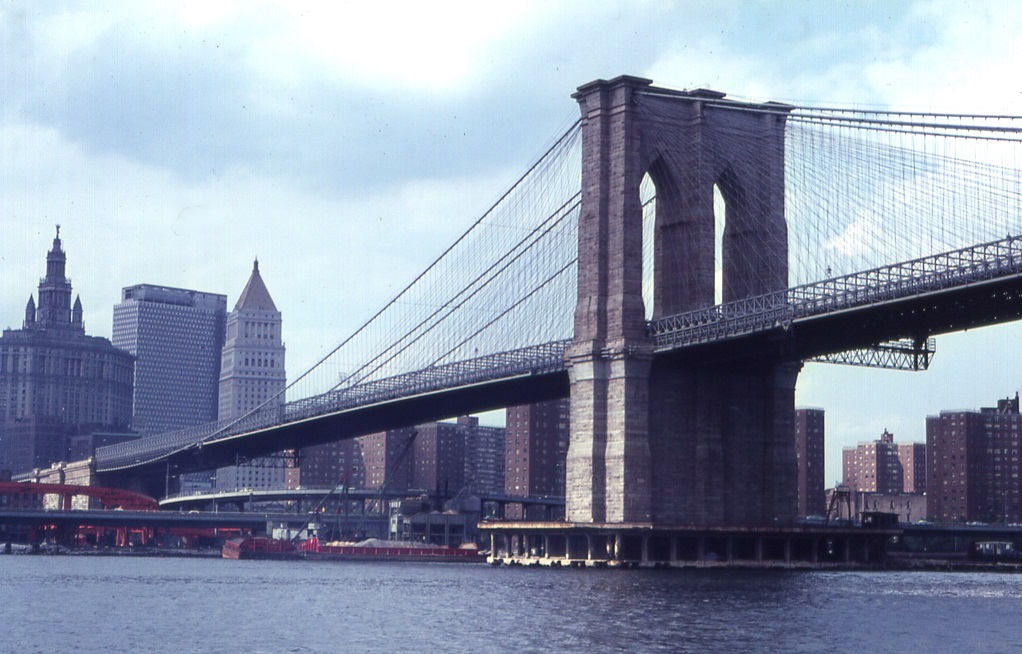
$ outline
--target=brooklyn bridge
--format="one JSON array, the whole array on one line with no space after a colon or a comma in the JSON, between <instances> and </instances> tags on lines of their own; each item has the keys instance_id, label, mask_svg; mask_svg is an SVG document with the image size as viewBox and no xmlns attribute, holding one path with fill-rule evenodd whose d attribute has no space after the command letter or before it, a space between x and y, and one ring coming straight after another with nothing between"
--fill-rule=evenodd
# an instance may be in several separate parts
<instances>
[{"instance_id":1,"label":"brooklyn bridge","mask_svg":"<svg viewBox=\"0 0 1022 654\"><path fill-rule=\"evenodd\" d=\"M586 84L574 94L582 115L510 188L425 270L286 389L287 403L254 410L244 417L101 448L89 465L93 483L164 495L173 477L254 457L456 415L569 396L572 431L567 462L566 521L571 524L615 524L755 526L795 523L794 391L802 364L812 360L924 371L934 350L933 336L1022 318L1022 179L1019 164L1021 134L1018 117L885 111L738 101L716 91L657 88L651 80L625 76Z\"/></svg>"}]
</instances>

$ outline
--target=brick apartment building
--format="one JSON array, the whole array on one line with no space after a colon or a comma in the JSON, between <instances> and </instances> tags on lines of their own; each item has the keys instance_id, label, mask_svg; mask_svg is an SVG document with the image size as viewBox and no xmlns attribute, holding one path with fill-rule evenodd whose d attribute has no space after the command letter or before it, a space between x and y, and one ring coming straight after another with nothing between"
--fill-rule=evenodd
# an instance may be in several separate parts
<instances>
[{"instance_id":1,"label":"brick apartment building","mask_svg":"<svg viewBox=\"0 0 1022 654\"><path fill-rule=\"evenodd\" d=\"M926 419L927 447L927 489L929 518L936 521L961 522L1022 523L1020 500L1022 467L1019 451L1022 417L1019 413L1019 397L1016 392L1015 398L1000 399L995 407L982 408L978 411L945 411Z\"/></svg>"},{"instance_id":2,"label":"brick apartment building","mask_svg":"<svg viewBox=\"0 0 1022 654\"><path fill-rule=\"evenodd\" d=\"M823 409L796 409L795 423L796 453L798 469L798 516L825 515L826 507L824 463L825 413Z\"/></svg>"}]
</instances>

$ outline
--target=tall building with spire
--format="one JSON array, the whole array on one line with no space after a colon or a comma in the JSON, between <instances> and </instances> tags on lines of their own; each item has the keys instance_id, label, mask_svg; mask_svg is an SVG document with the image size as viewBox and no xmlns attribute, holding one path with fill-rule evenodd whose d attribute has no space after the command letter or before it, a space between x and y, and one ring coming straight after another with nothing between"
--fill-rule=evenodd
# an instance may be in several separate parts
<instances>
[{"instance_id":1,"label":"tall building with spire","mask_svg":"<svg viewBox=\"0 0 1022 654\"><path fill-rule=\"evenodd\" d=\"M222 353L220 370L218 419L222 420L238 418L258 409L272 409L284 403L284 392L286 385L285 360L285 346L282 339L282 319L260 274L258 259L255 259L250 277L233 310L227 317L226 339ZM216 484L219 489L253 488L283 488L285 479L283 460L270 457L239 466L233 466L218 470Z\"/></svg>"},{"instance_id":2,"label":"tall building with spire","mask_svg":"<svg viewBox=\"0 0 1022 654\"><path fill-rule=\"evenodd\" d=\"M86 335L81 300L77 296L72 306L72 281L66 277L66 255L62 248L58 224L52 247L46 257L46 274L38 285L38 303L30 294L21 330L5 329L0 339L0 467L16 474L47 466L66 458L68 438L98 430L110 431L127 430L131 415L133 376L133 356L115 347L105 338Z\"/></svg>"}]
</instances>

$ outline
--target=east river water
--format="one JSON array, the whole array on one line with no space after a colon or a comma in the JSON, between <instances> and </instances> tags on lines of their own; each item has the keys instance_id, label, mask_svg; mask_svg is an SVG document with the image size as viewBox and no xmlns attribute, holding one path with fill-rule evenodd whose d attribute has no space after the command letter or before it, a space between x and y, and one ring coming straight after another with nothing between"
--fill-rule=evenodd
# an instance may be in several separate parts
<instances>
[{"instance_id":1,"label":"east river water","mask_svg":"<svg viewBox=\"0 0 1022 654\"><path fill-rule=\"evenodd\" d=\"M203 652L381 652L502 652L1022 652L1022 574L930 573L537 569L448 564L242 561L206 559L0 555L0 653L103 652L190 653Z\"/></svg>"}]
</instances>

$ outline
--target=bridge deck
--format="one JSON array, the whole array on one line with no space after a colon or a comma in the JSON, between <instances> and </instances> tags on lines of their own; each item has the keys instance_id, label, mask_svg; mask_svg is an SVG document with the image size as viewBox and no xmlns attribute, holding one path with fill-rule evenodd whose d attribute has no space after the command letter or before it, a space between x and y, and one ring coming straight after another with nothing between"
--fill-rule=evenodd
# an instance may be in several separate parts
<instances>
[{"instance_id":1,"label":"bridge deck","mask_svg":"<svg viewBox=\"0 0 1022 654\"><path fill-rule=\"evenodd\" d=\"M1001 240L853 274L653 320L647 327L658 352L792 325L796 321L939 292L999 279L1018 277L1022 272L1022 237L1011 237Z\"/></svg>"},{"instance_id":2,"label":"bridge deck","mask_svg":"<svg viewBox=\"0 0 1022 654\"><path fill-rule=\"evenodd\" d=\"M931 335L1022 318L1022 236L1010 238L654 320L647 325L655 352L665 356L721 361L752 362L756 357L777 360L800 360L903 338L919 341ZM472 412L567 396L568 384L564 355L570 340L561 340L361 383L291 402L279 408L249 414L240 420L209 424L98 449L95 468L100 474L173 465L176 472L209 469L234 463L238 452L257 457L287 448L298 448Z\"/></svg>"}]
</instances>

